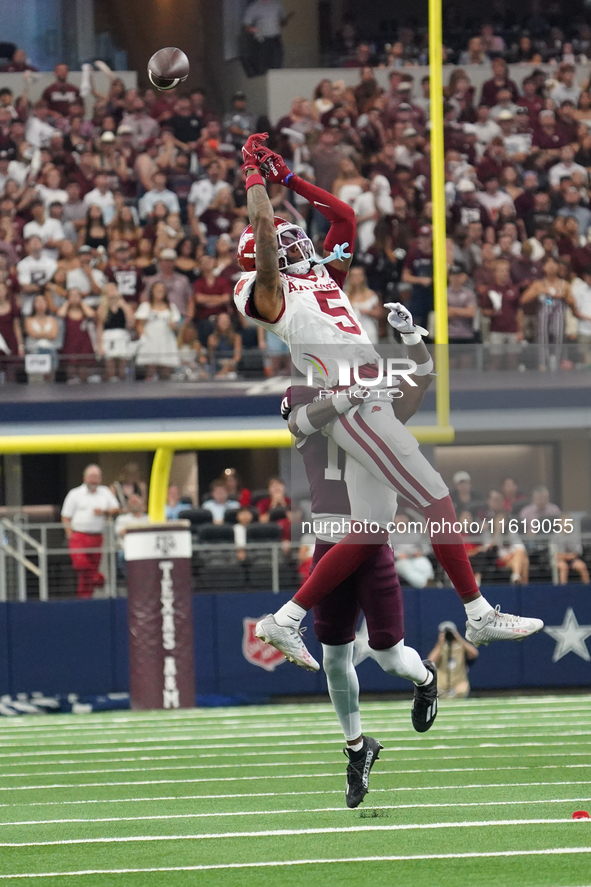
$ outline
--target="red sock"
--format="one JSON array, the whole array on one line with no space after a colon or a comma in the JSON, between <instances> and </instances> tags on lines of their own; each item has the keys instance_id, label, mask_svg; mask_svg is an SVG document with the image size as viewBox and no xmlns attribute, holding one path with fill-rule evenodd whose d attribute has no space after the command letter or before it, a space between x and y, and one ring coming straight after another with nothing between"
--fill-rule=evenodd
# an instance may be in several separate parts
<instances>
[{"instance_id":1,"label":"red sock","mask_svg":"<svg viewBox=\"0 0 591 887\"><path fill-rule=\"evenodd\" d=\"M453 531L453 526L457 519L454 507L450 495L443 499L437 500L430 505L423 508L423 513L426 518L439 524L438 532L431 531L431 542L435 556L449 577L459 596L463 599L479 593L478 587L461 533Z\"/></svg>"},{"instance_id":2,"label":"red sock","mask_svg":"<svg viewBox=\"0 0 591 887\"><path fill-rule=\"evenodd\" d=\"M351 532L340 542L328 551L316 565L312 574L304 583L292 599L303 608L309 610L353 572L376 551L376 545L384 544L387 540L387 533L383 531L378 534L361 534Z\"/></svg>"}]
</instances>

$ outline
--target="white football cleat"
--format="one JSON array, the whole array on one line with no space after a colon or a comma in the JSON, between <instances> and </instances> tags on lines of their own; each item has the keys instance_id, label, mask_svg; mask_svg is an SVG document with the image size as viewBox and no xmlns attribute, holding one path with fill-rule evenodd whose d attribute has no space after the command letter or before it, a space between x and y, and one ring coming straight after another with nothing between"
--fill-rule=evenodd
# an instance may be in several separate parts
<instances>
[{"instance_id":1,"label":"white football cleat","mask_svg":"<svg viewBox=\"0 0 591 887\"><path fill-rule=\"evenodd\" d=\"M320 671L320 664L311 656L303 641L300 627L282 626L277 623L273 615L269 615L258 622L255 628L255 636L279 650L291 662L309 671L316 672Z\"/></svg>"},{"instance_id":2,"label":"white football cleat","mask_svg":"<svg viewBox=\"0 0 591 887\"><path fill-rule=\"evenodd\" d=\"M477 627L469 619L466 624L466 639L475 646L486 645L494 641L501 640L518 641L540 631L544 626L543 620L535 618L528 618L500 612L500 605L497 605L488 615L482 618L482 627Z\"/></svg>"}]
</instances>

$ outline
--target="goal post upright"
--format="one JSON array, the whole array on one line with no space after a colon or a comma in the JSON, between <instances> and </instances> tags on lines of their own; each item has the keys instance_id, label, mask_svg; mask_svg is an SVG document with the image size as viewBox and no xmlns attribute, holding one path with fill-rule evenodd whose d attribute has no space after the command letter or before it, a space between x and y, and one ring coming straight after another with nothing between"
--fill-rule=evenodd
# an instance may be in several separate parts
<instances>
[{"instance_id":1,"label":"goal post upright","mask_svg":"<svg viewBox=\"0 0 591 887\"><path fill-rule=\"evenodd\" d=\"M440 428L450 427L450 402L448 336L446 226L443 108L442 13L442 0L429 0L429 45L431 171L433 246L433 278L435 319L436 385L436 401L437 423Z\"/></svg>"}]
</instances>

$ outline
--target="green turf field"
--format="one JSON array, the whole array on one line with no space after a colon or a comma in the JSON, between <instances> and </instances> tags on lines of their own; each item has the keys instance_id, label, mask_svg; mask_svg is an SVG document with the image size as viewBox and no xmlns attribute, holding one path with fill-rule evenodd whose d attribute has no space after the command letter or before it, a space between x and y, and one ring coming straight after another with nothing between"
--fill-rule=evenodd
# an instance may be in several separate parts
<instances>
[{"instance_id":1,"label":"green turf field","mask_svg":"<svg viewBox=\"0 0 591 887\"><path fill-rule=\"evenodd\" d=\"M386 746L373 770L369 795L357 811L345 808L343 744L330 706L313 704L173 712L27 717L0 720L0 885L32 880L46 885L137 887L268 885L351 885L431 887L465 885L580 887L591 884L591 820L571 821L572 811L591 808L591 704L588 696L556 696L467 701L443 704L433 730L421 736L411 729L408 702L365 704L364 730Z\"/></svg>"}]
</instances>

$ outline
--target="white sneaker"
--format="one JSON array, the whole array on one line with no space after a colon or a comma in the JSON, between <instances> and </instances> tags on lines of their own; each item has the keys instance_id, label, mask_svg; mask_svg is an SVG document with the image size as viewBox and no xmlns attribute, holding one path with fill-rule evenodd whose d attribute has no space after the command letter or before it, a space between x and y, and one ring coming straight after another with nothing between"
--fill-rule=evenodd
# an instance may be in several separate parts
<instances>
[{"instance_id":1,"label":"white sneaker","mask_svg":"<svg viewBox=\"0 0 591 887\"><path fill-rule=\"evenodd\" d=\"M288 660L309 671L316 672L320 671L320 665L311 655L303 642L301 629L289 626L278 625L273 615L269 615L257 623L255 630L255 635L266 643L270 644L283 653Z\"/></svg>"},{"instance_id":2,"label":"white sneaker","mask_svg":"<svg viewBox=\"0 0 591 887\"><path fill-rule=\"evenodd\" d=\"M543 620L535 618L528 618L500 612L500 604L482 620L482 627L476 627L469 619L466 624L466 639L475 646L486 645L493 641L502 640L519 641L532 634L539 632L544 626Z\"/></svg>"}]
</instances>

